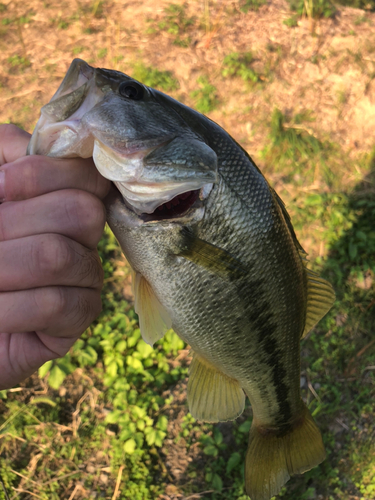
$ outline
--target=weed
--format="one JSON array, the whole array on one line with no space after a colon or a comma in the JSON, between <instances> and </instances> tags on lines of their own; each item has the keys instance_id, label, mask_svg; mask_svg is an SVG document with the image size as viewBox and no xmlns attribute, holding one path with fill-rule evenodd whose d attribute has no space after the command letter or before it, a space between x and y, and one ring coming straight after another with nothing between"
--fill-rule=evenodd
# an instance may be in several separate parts
<instances>
[{"instance_id":1,"label":"weed","mask_svg":"<svg viewBox=\"0 0 375 500\"><path fill-rule=\"evenodd\" d=\"M186 5L171 4L164 9L164 19L158 23L158 28L174 36L173 44L183 47L189 47L191 40L188 34L189 28L195 24L196 18L194 17L188 17L186 14Z\"/></svg>"},{"instance_id":2,"label":"weed","mask_svg":"<svg viewBox=\"0 0 375 500\"><path fill-rule=\"evenodd\" d=\"M362 9L370 11L374 11L375 9L375 0L338 0L338 3L342 5L351 7L359 9Z\"/></svg>"},{"instance_id":3,"label":"weed","mask_svg":"<svg viewBox=\"0 0 375 500\"><path fill-rule=\"evenodd\" d=\"M70 24L68 21L59 16L59 17L50 19L51 24L56 26L59 29L64 30L68 28Z\"/></svg>"},{"instance_id":4,"label":"weed","mask_svg":"<svg viewBox=\"0 0 375 500\"><path fill-rule=\"evenodd\" d=\"M289 27L297 27L298 25L298 20L296 16L291 16L293 17L288 18L283 21L283 25L284 24Z\"/></svg>"},{"instance_id":5,"label":"weed","mask_svg":"<svg viewBox=\"0 0 375 500\"><path fill-rule=\"evenodd\" d=\"M275 155L276 154L277 161L283 162L289 160L296 162L304 158L320 153L322 150L322 143L307 131L299 128L285 126L285 118L281 111L275 108L272 114L271 121L271 131L270 133L271 145L267 147L264 153L266 155L271 149ZM300 115L298 121L302 121Z\"/></svg>"},{"instance_id":6,"label":"weed","mask_svg":"<svg viewBox=\"0 0 375 500\"><path fill-rule=\"evenodd\" d=\"M372 24L371 19L369 19L366 15L362 15L357 17L354 23L355 25L359 25L366 22L370 24Z\"/></svg>"},{"instance_id":7,"label":"weed","mask_svg":"<svg viewBox=\"0 0 375 500\"><path fill-rule=\"evenodd\" d=\"M86 47L82 46L76 46L78 47L74 47L72 51L73 55L75 56L81 53L85 50L86 50Z\"/></svg>"},{"instance_id":8,"label":"weed","mask_svg":"<svg viewBox=\"0 0 375 500\"><path fill-rule=\"evenodd\" d=\"M3 18L1 22L2 24L2 25L6 26L12 23L15 20L12 18L4 18L4 20Z\"/></svg>"},{"instance_id":9,"label":"weed","mask_svg":"<svg viewBox=\"0 0 375 500\"><path fill-rule=\"evenodd\" d=\"M240 10L245 13L249 11L258 11L261 6L266 4L268 0L241 0L240 5Z\"/></svg>"},{"instance_id":10,"label":"weed","mask_svg":"<svg viewBox=\"0 0 375 500\"><path fill-rule=\"evenodd\" d=\"M226 56L223 61L223 65L222 76L227 77L239 76L246 82L250 81L254 83L259 82L259 76L250 66L254 60L251 52L241 53L232 53Z\"/></svg>"},{"instance_id":11,"label":"weed","mask_svg":"<svg viewBox=\"0 0 375 500\"><path fill-rule=\"evenodd\" d=\"M328 0L288 0L291 10L295 11L299 16L306 15L312 19L318 19L324 17L326 18L334 16L336 10L333 4Z\"/></svg>"},{"instance_id":12,"label":"weed","mask_svg":"<svg viewBox=\"0 0 375 500\"><path fill-rule=\"evenodd\" d=\"M97 54L97 57L101 59L106 57L108 51L107 48L103 48L99 50Z\"/></svg>"},{"instance_id":13,"label":"weed","mask_svg":"<svg viewBox=\"0 0 375 500\"><path fill-rule=\"evenodd\" d=\"M6 11L8 7L6 4L2 3L0 3L0 13L2 13Z\"/></svg>"},{"instance_id":14,"label":"weed","mask_svg":"<svg viewBox=\"0 0 375 500\"><path fill-rule=\"evenodd\" d=\"M208 78L205 76L200 76L197 81L200 88L196 90L191 93L191 97L195 99L195 105L196 109L202 113L208 113L214 110L218 106L219 102L216 91L216 87L210 84Z\"/></svg>"},{"instance_id":15,"label":"weed","mask_svg":"<svg viewBox=\"0 0 375 500\"><path fill-rule=\"evenodd\" d=\"M101 0L94 0L93 3L91 12L94 17L96 18L100 18L102 17L104 13L104 9L105 1Z\"/></svg>"},{"instance_id":16,"label":"weed","mask_svg":"<svg viewBox=\"0 0 375 500\"><path fill-rule=\"evenodd\" d=\"M8 57L7 61L11 68L11 72L18 71L22 72L26 69L31 66L31 63L28 57L21 56L17 55L12 56Z\"/></svg>"},{"instance_id":17,"label":"weed","mask_svg":"<svg viewBox=\"0 0 375 500\"><path fill-rule=\"evenodd\" d=\"M134 67L133 73L133 77L146 85L151 87L158 88L165 91L171 91L175 90L179 88L179 84L177 79L173 75L170 71L161 71L156 68L148 67L141 63L137 63Z\"/></svg>"},{"instance_id":18,"label":"weed","mask_svg":"<svg viewBox=\"0 0 375 500\"><path fill-rule=\"evenodd\" d=\"M22 25L23 24L27 24L31 22L33 16L35 16L35 13L32 11L27 14L27 15L19 17L18 19L18 23Z\"/></svg>"}]
</instances>

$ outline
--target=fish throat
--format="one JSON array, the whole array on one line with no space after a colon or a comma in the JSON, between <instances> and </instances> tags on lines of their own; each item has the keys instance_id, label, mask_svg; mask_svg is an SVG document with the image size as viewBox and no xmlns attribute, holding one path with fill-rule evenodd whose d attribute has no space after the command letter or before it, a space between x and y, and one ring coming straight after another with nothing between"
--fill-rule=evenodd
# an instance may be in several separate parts
<instances>
[{"instance_id":1,"label":"fish throat","mask_svg":"<svg viewBox=\"0 0 375 500\"><path fill-rule=\"evenodd\" d=\"M200 190L193 190L180 194L173 198L169 201L157 207L151 215L147 214L143 216L151 217L155 220L161 220L175 218L180 216L187 212L199 199Z\"/></svg>"}]
</instances>

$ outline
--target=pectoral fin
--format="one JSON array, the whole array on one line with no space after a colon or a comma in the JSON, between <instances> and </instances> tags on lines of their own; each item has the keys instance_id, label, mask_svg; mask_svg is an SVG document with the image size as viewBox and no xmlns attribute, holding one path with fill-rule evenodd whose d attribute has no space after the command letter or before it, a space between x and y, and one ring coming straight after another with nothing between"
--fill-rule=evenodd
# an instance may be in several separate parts
<instances>
[{"instance_id":1,"label":"pectoral fin","mask_svg":"<svg viewBox=\"0 0 375 500\"><path fill-rule=\"evenodd\" d=\"M194 235L191 231L184 227L181 231L183 238L183 246L179 254L181 256L201 266L225 279L230 280L236 279L245 274L246 270L239 260L232 256L229 252L199 238Z\"/></svg>"},{"instance_id":2,"label":"pectoral fin","mask_svg":"<svg viewBox=\"0 0 375 500\"><path fill-rule=\"evenodd\" d=\"M134 306L135 310L139 317L139 324L143 340L148 344L152 346L157 341L162 338L167 330L171 328L172 324L171 318L166 310L154 293L150 285L144 277L139 273L133 271L132 276L133 290L135 302Z\"/></svg>"},{"instance_id":3,"label":"pectoral fin","mask_svg":"<svg viewBox=\"0 0 375 500\"><path fill-rule=\"evenodd\" d=\"M243 412L245 403L245 395L237 380L230 378L204 359L193 352L193 359L190 366L187 394L189 409L194 418L208 422L215 422L233 420Z\"/></svg>"}]
</instances>

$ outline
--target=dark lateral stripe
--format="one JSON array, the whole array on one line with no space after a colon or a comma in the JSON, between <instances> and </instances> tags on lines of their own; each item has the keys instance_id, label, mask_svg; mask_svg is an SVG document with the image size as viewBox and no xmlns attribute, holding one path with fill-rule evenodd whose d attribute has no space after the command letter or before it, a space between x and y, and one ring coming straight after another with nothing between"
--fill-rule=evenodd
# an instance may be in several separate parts
<instances>
[{"instance_id":1,"label":"dark lateral stripe","mask_svg":"<svg viewBox=\"0 0 375 500\"><path fill-rule=\"evenodd\" d=\"M243 282L242 285L237 287L238 293L242 300L246 299L246 315L252 330L257 333L257 339L266 359L266 363L272 371L272 379L275 390L278 407L278 415L276 421L277 426L282 429L283 434L289 431L292 415L291 406L289 400L289 392L288 387L285 382L287 374L286 370L283 365L282 354L281 350L278 348L275 336L277 327L273 320L272 308L266 298L259 279L253 282Z\"/></svg>"},{"instance_id":2,"label":"dark lateral stripe","mask_svg":"<svg viewBox=\"0 0 375 500\"><path fill-rule=\"evenodd\" d=\"M268 332L267 332L265 337L261 343L263 350L267 353L268 357L267 365L272 369L272 377L275 388L276 395L279 408L278 415L276 422L278 426L282 428L283 432L288 432L292 416L291 407L288 398L288 388L285 383L285 379L287 374L285 369L282 364L280 348L278 350L276 340L270 336Z\"/></svg>"}]
</instances>

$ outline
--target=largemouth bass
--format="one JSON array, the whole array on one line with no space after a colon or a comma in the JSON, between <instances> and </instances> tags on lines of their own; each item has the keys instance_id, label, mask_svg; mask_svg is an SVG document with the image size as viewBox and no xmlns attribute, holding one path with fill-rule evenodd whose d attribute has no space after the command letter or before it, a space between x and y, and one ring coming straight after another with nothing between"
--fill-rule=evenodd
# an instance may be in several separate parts
<instances>
[{"instance_id":1,"label":"largemouth bass","mask_svg":"<svg viewBox=\"0 0 375 500\"><path fill-rule=\"evenodd\" d=\"M62 158L92 156L99 171L115 184L106 203L109 223L133 270L135 303L143 339L152 346L170 326L191 346L193 354L187 391L189 410L196 419L211 422L233 420L242 413L247 395L252 405L253 418L245 464L246 491L252 500L267 500L277 493L292 474L305 472L324 460L325 452L320 432L300 396L300 340L329 310L334 300L332 286L307 268L305 254L297 239L285 206L246 152L219 126L203 115L118 71L95 68L76 58L51 102L44 106L29 145L28 153Z\"/></svg>"}]
</instances>

